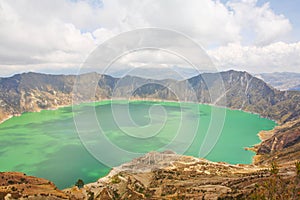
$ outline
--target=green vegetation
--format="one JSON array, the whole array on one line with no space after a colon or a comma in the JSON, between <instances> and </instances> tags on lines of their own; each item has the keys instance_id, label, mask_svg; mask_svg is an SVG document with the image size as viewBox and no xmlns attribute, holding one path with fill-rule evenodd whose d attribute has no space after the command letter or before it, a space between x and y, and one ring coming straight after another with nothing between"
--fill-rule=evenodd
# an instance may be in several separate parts
<instances>
[{"instance_id":1,"label":"green vegetation","mask_svg":"<svg viewBox=\"0 0 300 200\"><path fill-rule=\"evenodd\" d=\"M121 181L118 175L114 175L111 179L111 182L114 184L120 183Z\"/></svg>"},{"instance_id":2,"label":"green vegetation","mask_svg":"<svg viewBox=\"0 0 300 200\"><path fill-rule=\"evenodd\" d=\"M82 179L78 179L76 183L75 182L75 186L76 186L80 189L81 187L82 189L84 185L84 181Z\"/></svg>"},{"instance_id":3,"label":"green vegetation","mask_svg":"<svg viewBox=\"0 0 300 200\"><path fill-rule=\"evenodd\" d=\"M300 163L298 160L295 164L295 175L291 177L288 177L284 178L282 174L281 176L279 172L280 170L278 164L274 162L272 164L271 162L270 173L270 177L261 184L256 184L256 187L254 191L250 196L251 199L256 200L281 200L285 199L298 200L300 199L300 184L299 186L300 180Z\"/></svg>"}]
</instances>

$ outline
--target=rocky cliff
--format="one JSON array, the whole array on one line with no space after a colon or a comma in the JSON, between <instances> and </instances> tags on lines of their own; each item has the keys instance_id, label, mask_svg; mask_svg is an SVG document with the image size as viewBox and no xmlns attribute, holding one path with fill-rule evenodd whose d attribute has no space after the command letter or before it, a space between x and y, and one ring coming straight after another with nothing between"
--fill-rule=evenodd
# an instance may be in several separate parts
<instances>
[{"instance_id":1,"label":"rocky cliff","mask_svg":"<svg viewBox=\"0 0 300 200\"><path fill-rule=\"evenodd\" d=\"M299 160L300 156L300 120L298 119L284 124L279 126L275 127L275 129L270 131L259 133L262 134L263 141L254 148L257 153L254 159L254 164L263 164L270 163L274 161L281 163L289 162Z\"/></svg>"}]
</instances>

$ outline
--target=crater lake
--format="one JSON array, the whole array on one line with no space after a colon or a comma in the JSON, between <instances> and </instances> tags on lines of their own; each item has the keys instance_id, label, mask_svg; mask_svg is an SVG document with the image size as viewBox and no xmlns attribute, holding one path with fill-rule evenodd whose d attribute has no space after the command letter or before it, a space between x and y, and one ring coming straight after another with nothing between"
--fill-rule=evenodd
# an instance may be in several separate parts
<instances>
[{"instance_id":1,"label":"crater lake","mask_svg":"<svg viewBox=\"0 0 300 200\"><path fill-rule=\"evenodd\" d=\"M240 111L200 104L192 103L145 101L114 101L106 100L101 102L87 103L74 106L61 107L56 110L44 110L34 113L24 113L20 116L13 117L0 125L0 171L17 171L51 180L61 189L74 185L77 180L81 179L86 183L93 182L104 176L110 171L111 167L99 161L86 149L81 140L82 135L78 134L78 119L82 123L88 123L90 118L94 116L98 124L98 128L86 126L86 132L96 135L103 134L108 141L120 149L129 152L134 152L142 154L152 151L172 150L176 152L197 157L204 157L209 160L227 162L233 164L241 163L248 164L252 162L253 152L244 150L245 147L250 147L260 142L257 134L262 130L272 130L276 124L273 120L262 118L258 115ZM201 149L206 148L204 141L209 142L213 149L206 154L201 154ZM123 157L117 165L128 161L132 158ZM111 150L100 147L100 153L105 154ZM187 135L186 139L177 138L178 134ZM220 126L219 130L213 126ZM91 108L95 113L90 113Z\"/></svg>"}]
</instances>

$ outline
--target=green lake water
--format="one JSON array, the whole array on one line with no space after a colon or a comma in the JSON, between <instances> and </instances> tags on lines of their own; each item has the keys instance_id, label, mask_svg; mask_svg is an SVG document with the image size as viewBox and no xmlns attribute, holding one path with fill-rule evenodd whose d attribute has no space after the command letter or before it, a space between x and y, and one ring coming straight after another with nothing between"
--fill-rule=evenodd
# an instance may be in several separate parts
<instances>
[{"instance_id":1,"label":"green lake water","mask_svg":"<svg viewBox=\"0 0 300 200\"><path fill-rule=\"evenodd\" d=\"M200 149L205 137L211 137L206 133L217 131L209 128L216 125L222 125L222 118L218 119L218 113L226 113L225 121L217 141L213 148L204 158L214 161L222 161L234 164L239 163L251 163L253 152L245 151L243 147L249 147L260 142L257 133L262 130L270 130L277 124L273 121L263 118L258 115L235 110L214 107L207 105L187 103L133 101L128 104L123 101L104 101L95 103L83 104L73 107L65 107L55 110L45 110L38 113L25 113L18 117L14 117L0 124L0 171L21 171L27 174L45 178L51 180L60 188L71 187L80 177L86 183L95 181L109 172L110 168L100 162L91 155L80 141L73 118L74 114L83 123L87 124L86 131L96 135L99 130L88 125L90 116L95 116L102 132L109 141L119 148L125 151L143 153L151 151L162 151L173 146L165 146L171 143L175 144L171 150L178 150L181 146L188 145L187 150L181 153L198 157L202 155ZM187 135L195 130L195 137L191 138L191 136L176 138L177 134ZM128 157L119 158L120 163L131 160ZM109 150L100 148L103 155L108 154ZM90 113L91 108L95 110L95 115ZM217 120L212 124L212 118Z\"/></svg>"}]
</instances>

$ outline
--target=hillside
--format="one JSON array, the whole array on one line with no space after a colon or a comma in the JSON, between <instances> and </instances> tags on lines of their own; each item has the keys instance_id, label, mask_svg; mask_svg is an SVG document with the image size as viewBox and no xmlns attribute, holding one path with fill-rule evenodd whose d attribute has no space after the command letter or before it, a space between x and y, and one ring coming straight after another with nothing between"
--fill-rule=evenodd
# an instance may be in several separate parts
<instances>
[{"instance_id":1,"label":"hillside","mask_svg":"<svg viewBox=\"0 0 300 200\"><path fill-rule=\"evenodd\" d=\"M145 199L204 199L208 200L227 199L263 199L266 197L270 199L298 199L299 195L300 187L293 182L299 180L299 178L293 164L288 164L280 165L277 172L272 172L276 167L271 169L267 166L239 165L232 165L225 163L215 163L208 160L178 155L169 151L161 153L151 152L130 162L115 168L105 177L101 178L96 182L87 184L80 188L76 186L61 191L55 188L51 182L43 179L31 177L18 173L2 173L2 180L9 180L3 181L0 187L0 199L9 197L16 198L39 200L42 199L56 199L93 200L132 199L136 200ZM277 182L275 186L273 184L275 180Z\"/></svg>"}]
</instances>

